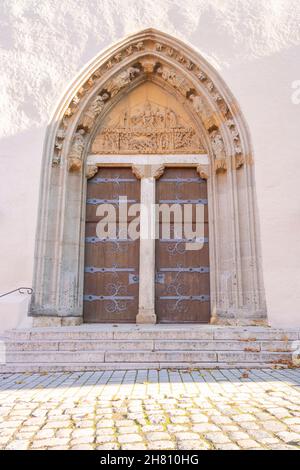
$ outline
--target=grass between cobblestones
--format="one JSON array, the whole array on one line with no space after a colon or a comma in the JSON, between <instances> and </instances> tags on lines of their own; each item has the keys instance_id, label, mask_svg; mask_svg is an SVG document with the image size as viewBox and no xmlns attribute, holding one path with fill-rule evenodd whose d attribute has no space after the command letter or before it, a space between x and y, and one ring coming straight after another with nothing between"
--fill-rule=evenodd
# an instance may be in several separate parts
<instances>
[{"instance_id":1,"label":"grass between cobblestones","mask_svg":"<svg viewBox=\"0 0 300 470\"><path fill-rule=\"evenodd\" d=\"M276 370L272 369L256 370L170 370L111 371L70 373L0 374L0 449L45 449L159 450L197 450L282 449L300 450L300 369Z\"/></svg>"}]
</instances>

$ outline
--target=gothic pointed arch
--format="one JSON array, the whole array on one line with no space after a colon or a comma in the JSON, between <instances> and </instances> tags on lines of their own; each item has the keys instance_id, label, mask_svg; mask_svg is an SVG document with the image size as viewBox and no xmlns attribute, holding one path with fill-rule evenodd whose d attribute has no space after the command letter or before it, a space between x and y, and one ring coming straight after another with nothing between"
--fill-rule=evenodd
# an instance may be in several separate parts
<instances>
[{"instance_id":1,"label":"gothic pointed arch","mask_svg":"<svg viewBox=\"0 0 300 470\"><path fill-rule=\"evenodd\" d=\"M40 207L37 237L34 283L35 294L31 306L31 315L81 318L82 310L84 239L84 216L86 177L91 177L97 169L88 159L92 153L164 153L162 147L151 148L145 144L128 147L128 142L118 138L114 147L104 146L103 131L122 134L121 125L108 126L109 118L125 97L149 83L179 103L187 118L178 125L177 139L173 147L165 150L170 153L203 153L208 155L208 164L197 167L201 176L207 179L210 203L211 283L211 305L214 321L249 323L264 321L266 314L260 255L252 150L248 129L239 106L220 76L208 62L195 51L177 39L154 29L148 29L128 37L99 55L83 69L64 95L57 108L50 123L44 149ZM123 128L126 116L122 114ZM164 115L168 112L165 106Z\"/></svg>"}]
</instances>

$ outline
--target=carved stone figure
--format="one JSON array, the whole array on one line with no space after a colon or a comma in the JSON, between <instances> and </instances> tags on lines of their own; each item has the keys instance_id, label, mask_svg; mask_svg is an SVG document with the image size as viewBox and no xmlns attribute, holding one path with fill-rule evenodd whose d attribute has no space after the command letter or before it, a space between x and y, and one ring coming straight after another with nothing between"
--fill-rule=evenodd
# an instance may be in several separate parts
<instances>
[{"instance_id":1,"label":"carved stone figure","mask_svg":"<svg viewBox=\"0 0 300 470\"><path fill-rule=\"evenodd\" d=\"M83 118L82 125L87 128L90 129L92 126L94 122L96 117L100 114L104 106L106 101L108 100L109 96L106 92L101 95L97 95L95 99L92 101L91 105L88 110L85 114Z\"/></svg>"},{"instance_id":2,"label":"carved stone figure","mask_svg":"<svg viewBox=\"0 0 300 470\"><path fill-rule=\"evenodd\" d=\"M174 70L164 66L160 66L157 70L157 72L162 78L163 79L169 83L175 88L184 96L186 96L187 92L191 89L186 79Z\"/></svg>"},{"instance_id":3,"label":"carved stone figure","mask_svg":"<svg viewBox=\"0 0 300 470\"><path fill-rule=\"evenodd\" d=\"M80 129L75 133L74 137L70 152L68 158L68 167L69 171L78 171L81 169L82 165L82 156L85 145L85 131L84 129Z\"/></svg>"},{"instance_id":4,"label":"carved stone figure","mask_svg":"<svg viewBox=\"0 0 300 470\"><path fill-rule=\"evenodd\" d=\"M210 137L211 143L215 158L220 160L224 158L225 158L225 149L223 140L221 135L218 130L214 130L211 134Z\"/></svg>"},{"instance_id":5,"label":"carved stone figure","mask_svg":"<svg viewBox=\"0 0 300 470\"><path fill-rule=\"evenodd\" d=\"M140 73L140 69L139 68L130 66L128 69L122 72L116 77L111 80L111 82L109 82L107 86L107 90L110 94L111 97L115 96L119 91L129 83Z\"/></svg>"},{"instance_id":6,"label":"carved stone figure","mask_svg":"<svg viewBox=\"0 0 300 470\"><path fill-rule=\"evenodd\" d=\"M192 102L193 107L196 112L197 113L201 113L205 110L205 106L203 100L200 96L197 96L193 94L191 94L189 98Z\"/></svg>"},{"instance_id":7,"label":"carved stone figure","mask_svg":"<svg viewBox=\"0 0 300 470\"><path fill-rule=\"evenodd\" d=\"M170 109L169 108L166 112L166 127L171 128L175 128L177 125L177 121L176 114Z\"/></svg>"}]
</instances>

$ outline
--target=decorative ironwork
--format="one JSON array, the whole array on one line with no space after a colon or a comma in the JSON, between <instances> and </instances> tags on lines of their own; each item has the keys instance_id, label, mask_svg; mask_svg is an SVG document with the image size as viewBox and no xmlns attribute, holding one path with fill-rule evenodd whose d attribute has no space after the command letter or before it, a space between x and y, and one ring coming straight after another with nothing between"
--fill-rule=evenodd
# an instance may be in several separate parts
<instances>
[{"instance_id":1,"label":"decorative ironwork","mask_svg":"<svg viewBox=\"0 0 300 470\"><path fill-rule=\"evenodd\" d=\"M112 244L112 248L111 248L114 253L119 252L124 252L126 249L126 243L133 243L136 241L134 240L129 238L123 239L119 238L113 239L115 238L102 238L96 237L90 236L92 237L86 237L85 240L86 243L93 243L91 244L101 243ZM120 245L125 244L122 246Z\"/></svg>"},{"instance_id":2,"label":"decorative ironwork","mask_svg":"<svg viewBox=\"0 0 300 470\"><path fill-rule=\"evenodd\" d=\"M206 180L199 178L201 177L192 178L194 177L186 178L177 177L173 178L163 178L165 177L159 179L162 182L167 182L174 183L174 182L179 184L188 183L196 183L201 184L206 183Z\"/></svg>"},{"instance_id":3,"label":"decorative ironwork","mask_svg":"<svg viewBox=\"0 0 300 470\"><path fill-rule=\"evenodd\" d=\"M157 283L164 284L165 280L165 275L163 273L157 272L155 278L155 282Z\"/></svg>"},{"instance_id":4,"label":"decorative ironwork","mask_svg":"<svg viewBox=\"0 0 300 470\"><path fill-rule=\"evenodd\" d=\"M99 301L108 301L108 305L104 306L107 313L115 313L125 311L127 308L127 301L131 301L135 299L135 296L126 295L127 291L125 286L121 284L109 284L105 287L108 295L94 295L90 294L84 295L83 299L88 302Z\"/></svg>"},{"instance_id":5,"label":"decorative ironwork","mask_svg":"<svg viewBox=\"0 0 300 470\"><path fill-rule=\"evenodd\" d=\"M134 178L122 178L118 176L114 178L103 178L99 177L91 179L89 182L90 183L96 184L105 183L111 183L119 185L119 184L124 183L129 183L133 182L136 183L136 179Z\"/></svg>"},{"instance_id":6,"label":"decorative ironwork","mask_svg":"<svg viewBox=\"0 0 300 470\"><path fill-rule=\"evenodd\" d=\"M88 267L85 267L85 272L90 273L99 273L97 272L106 273L111 273L116 274L120 272L133 272L136 270L133 268L120 268L116 266L118 265L114 265L111 267L107 267L109 268L103 267L96 267L92 266Z\"/></svg>"},{"instance_id":7,"label":"decorative ironwork","mask_svg":"<svg viewBox=\"0 0 300 470\"><path fill-rule=\"evenodd\" d=\"M18 288L13 290L0 295L0 298L11 294L15 292L20 292L18 293L32 295L33 293L33 289L28 287L20 287Z\"/></svg>"},{"instance_id":8,"label":"decorative ironwork","mask_svg":"<svg viewBox=\"0 0 300 470\"><path fill-rule=\"evenodd\" d=\"M104 204L113 204L117 205L127 203L136 203L137 201L133 199L119 200L121 199L105 199L89 198L91 199L87 199L87 204L93 205Z\"/></svg>"},{"instance_id":9,"label":"decorative ironwork","mask_svg":"<svg viewBox=\"0 0 300 470\"><path fill-rule=\"evenodd\" d=\"M159 239L160 242L167 243L174 243L174 245L170 245L167 247L167 251L170 255L183 254L186 252L185 244L188 243L208 243L209 240L208 237L196 237L198 238L190 239L175 239L177 238L171 239Z\"/></svg>"},{"instance_id":10,"label":"decorative ironwork","mask_svg":"<svg viewBox=\"0 0 300 470\"><path fill-rule=\"evenodd\" d=\"M128 283L131 284L135 284L139 283L139 276L135 274L129 274L128 277Z\"/></svg>"},{"instance_id":11,"label":"decorative ironwork","mask_svg":"<svg viewBox=\"0 0 300 470\"><path fill-rule=\"evenodd\" d=\"M180 282L179 276L183 271L178 271L175 277L170 284L166 285L164 293L168 295L163 295L158 298L164 300L168 300L168 301L172 300L177 301L171 306L167 307L173 311L182 312L182 313L188 310L188 306L182 302L189 301L196 301L205 302L210 300L210 296L205 294L197 295L188 295L187 293L188 287Z\"/></svg>"},{"instance_id":12,"label":"decorative ironwork","mask_svg":"<svg viewBox=\"0 0 300 470\"><path fill-rule=\"evenodd\" d=\"M199 273L208 273L209 271L209 267L204 266L196 267L184 267L180 265L177 265L177 267L174 267L160 268L161 273L162 272L169 272L188 273L196 272Z\"/></svg>"},{"instance_id":13,"label":"decorative ironwork","mask_svg":"<svg viewBox=\"0 0 300 470\"><path fill-rule=\"evenodd\" d=\"M199 204L206 205L208 204L208 200L206 199L181 199L177 198L179 199L172 199L174 200L168 199L164 200L160 200L159 203L174 204L174 203L181 204Z\"/></svg>"}]
</instances>

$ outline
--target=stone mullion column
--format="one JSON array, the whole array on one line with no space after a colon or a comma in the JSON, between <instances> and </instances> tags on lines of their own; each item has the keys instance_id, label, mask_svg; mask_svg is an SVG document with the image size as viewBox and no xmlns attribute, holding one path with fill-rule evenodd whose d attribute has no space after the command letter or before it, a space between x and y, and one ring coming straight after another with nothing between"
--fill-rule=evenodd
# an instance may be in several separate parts
<instances>
[{"instance_id":1,"label":"stone mullion column","mask_svg":"<svg viewBox=\"0 0 300 470\"><path fill-rule=\"evenodd\" d=\"M133 165L132 170L136 177L141 179L141 191L140 202L141 206L140 217L140 227L139 282L139 308L136 320L138 324L156 324L155 303L155 230L156 226L155 219L155 179L160 177L163 173L164 169L164 165Z\"/></svg>"}]
</instances>

